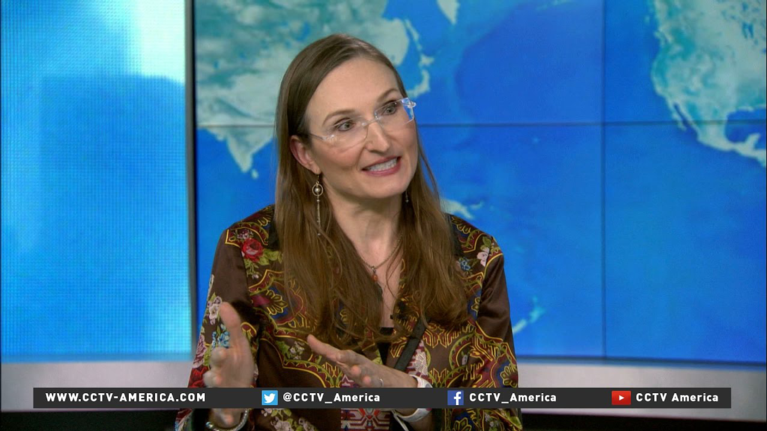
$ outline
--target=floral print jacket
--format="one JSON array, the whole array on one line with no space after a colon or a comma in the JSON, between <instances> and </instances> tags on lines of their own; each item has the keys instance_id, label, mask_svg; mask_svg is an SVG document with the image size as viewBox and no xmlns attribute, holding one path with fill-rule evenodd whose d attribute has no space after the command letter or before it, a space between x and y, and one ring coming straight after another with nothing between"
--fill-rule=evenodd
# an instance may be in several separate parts
<instances>
[{"instance_id":1,"label":"floral print jacket","mask_svg":"<svg viewBox=\"0 0 767 431\"><path fill-rule=\"evenodd\" d=\"M269 206L230 227L221 236L214 260L205 313L189 383L189 387L204 387L202 376L208 370L210 352L217 346L227 346L229 334L217 315L222 301L233 302L244 301L252 312L253 319L244 321L242 327L250 341L256 364L253 385L257 387L356 387L355 383L344 375L338 368L312 352L301 333L309 333L306 316L300 312L303 299L284 285L281 253L272 220L273 206ZM448 330L434 323L429 324L406 370L410 374L424 378L435 387L517 387L517 366L514 351L502 254L494 239L463 220L450 215L455 235L456 262L464 271L466 289L470 293L469 320L460 330ZM252 409L246 430L389 430L393 420L389 411L373 409L324 410L316 409ZM432 410L434 428L454 430L522 430L522 425L516 409L456 409ZM393 366L406 344L405 336L391 344L387 358L382 358L373 340L359 351L373 361ZM177 415L176 430L202 429L208 412L183 409ZM401 289L403 303L408 304L406 289ZM414 318L409 324L411 330L416 323Z\"/></svg>"}]
</instances>

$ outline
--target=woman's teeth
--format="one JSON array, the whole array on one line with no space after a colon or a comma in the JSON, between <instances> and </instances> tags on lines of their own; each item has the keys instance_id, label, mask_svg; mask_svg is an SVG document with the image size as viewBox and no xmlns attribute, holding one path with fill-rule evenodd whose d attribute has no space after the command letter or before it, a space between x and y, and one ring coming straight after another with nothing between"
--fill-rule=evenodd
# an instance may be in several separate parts
<instances>
[{"instance_id":1,"label":"woman's teeth","mask_svg":"<svg viewBox=\"0 0 767 431\"><path fill-rule=\"evenodd\" d=\"M380 171L392 168L396 165L398 158L394 158L386 162L374 165L365 169L365 170L372 171Z\"/></svg>"}]
</instances>

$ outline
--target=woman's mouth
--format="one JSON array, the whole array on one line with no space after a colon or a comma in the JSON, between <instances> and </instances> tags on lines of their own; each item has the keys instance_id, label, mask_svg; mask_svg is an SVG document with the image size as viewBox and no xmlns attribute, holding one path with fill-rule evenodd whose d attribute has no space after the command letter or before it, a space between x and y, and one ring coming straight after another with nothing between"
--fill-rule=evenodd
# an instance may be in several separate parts
<instances>
[{"instance_id":1,"label":"woman's mouth","mask_svg":"<svg viewBox=\"0 0 767 431\"><path fill-rule=\"evenodd\" d=\"M378 172L387 170L392 168L396 166L400 158L396 157L385 162L373 165L363 168L363 170L370 172Z\"/></svg>"}]
</instances>

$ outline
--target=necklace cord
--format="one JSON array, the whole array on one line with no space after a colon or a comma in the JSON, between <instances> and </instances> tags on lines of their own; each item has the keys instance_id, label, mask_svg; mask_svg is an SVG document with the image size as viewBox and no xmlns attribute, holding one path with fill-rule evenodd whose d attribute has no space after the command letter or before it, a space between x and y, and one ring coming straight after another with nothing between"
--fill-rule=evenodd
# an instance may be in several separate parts
<instances>
[{"instance_id":1,"label":"necklace cord","mask_svg":"<svg viewBox=\"0 0 767 431\"><path fill-rule=\"evenodd\" d=\"M383 265L390 260L399 249L401 241L399 238L395 246L391 252L382 262L377 265L371 265L360 256L359 256L362 261L365 265L369 267L372 273L371 277L374 282L378 283L377 269Z\"/></svg>"}]
</instances>

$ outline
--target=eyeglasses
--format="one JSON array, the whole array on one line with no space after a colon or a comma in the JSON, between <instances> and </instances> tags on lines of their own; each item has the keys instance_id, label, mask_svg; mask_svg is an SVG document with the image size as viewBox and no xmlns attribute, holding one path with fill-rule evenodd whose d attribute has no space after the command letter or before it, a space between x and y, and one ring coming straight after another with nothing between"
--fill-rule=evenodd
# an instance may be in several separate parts
<instances>
[{"instance_id":1,"label":"eyeglasses","mask_svg":"<svg viewBox=\"0 0 767 431\"><path fill-rule=\"evenodd\" d=\"M384 131L392 131L402 127L414 120L414 108L417 104L408 98L404 98L399 100L391 101L378 108L373 112L374 116L370 121L366 120L362 117L343 118L327 128L323 132L325 136L309 133L309 135L316 137L338 148L347 148L355 145L363 141L367 135L367 127L376 121Z\"/></svg>"}]
</instances>

